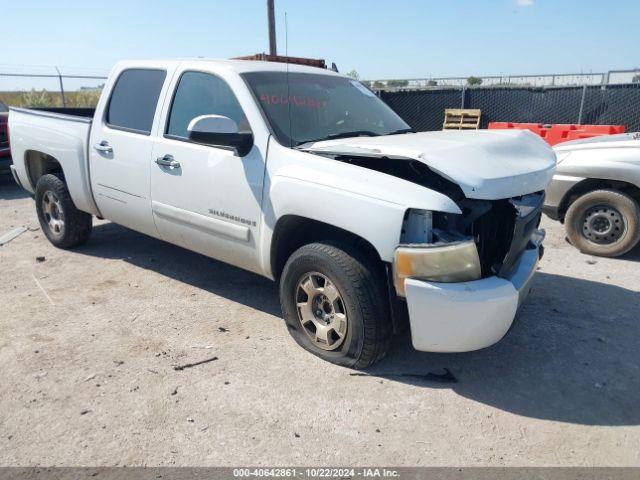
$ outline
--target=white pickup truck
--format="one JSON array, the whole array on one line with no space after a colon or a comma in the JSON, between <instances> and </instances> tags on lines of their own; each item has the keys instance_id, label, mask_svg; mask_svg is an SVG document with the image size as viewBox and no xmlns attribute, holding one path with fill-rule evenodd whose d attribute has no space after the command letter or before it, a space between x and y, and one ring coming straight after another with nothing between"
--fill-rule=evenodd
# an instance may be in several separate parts
<instances>
[{"instance_id":1,"label":"white pickup truck","mask_svg":"<svg viewBox=\"0 0 640 480\"><path fill-rule=\"evenodd\" d=\"M362 84L329 70L260 61L197 60L123 61L114 67L92 118L14 108L9 119L15 181L34 195L39 219L47 238L59 248L73 248L90 238L93 215L279 281L281 305L288 330L301 346L325 360L354 368L366 368L385 354L393 334L409 324L414 348L422 351L457 352L484 348L500 340L509 329L527 292L542 250L543 231L538 229L545 190L555 171L555 155L542 139L526 131L413 133L407 124Z\"/></svg>"}]
</instances>

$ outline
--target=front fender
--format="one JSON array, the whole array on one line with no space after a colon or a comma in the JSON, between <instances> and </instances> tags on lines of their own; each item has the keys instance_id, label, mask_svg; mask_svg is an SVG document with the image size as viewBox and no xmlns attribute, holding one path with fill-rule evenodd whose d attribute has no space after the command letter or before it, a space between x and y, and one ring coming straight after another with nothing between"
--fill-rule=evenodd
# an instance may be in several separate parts
<instances>
[{"instance_id":1,"label":"front fender","mask_svg":"<svg viewBox=\"0 0 640 480\"><path fill-rule=\"evenodd\" d=\"M615 180L633 184L640 188L640 150L636 148L621 148L617 149L587 149L574 151L558 165L556 174L567 176L608 180Z\"/></svg>"},{"instance_id":2,"label":"front fender","mask_svg":"<svg viewBox=\"0 0 640 480\"><path fill-rule=\"evenodd\" d=\"M384 183L378 185L380 173L360 169L360 177L357 181L349 179L337 172L331 171L309 178L303 173L304 169L286 168L269 180L269 213L264 231L264 253L271 242L273 229L278 219L286 215L294 215L307 218L335 226L359 236L371 243L383 261L391 262L399 241L405 212L409 208L443 211L453 213L462 213L457 205L445 195L394 177L384 175ZM264 262L269 261L268 255L263 255ZM360 168L346 165L349 169Z\"/></svg>"}]
</instances>

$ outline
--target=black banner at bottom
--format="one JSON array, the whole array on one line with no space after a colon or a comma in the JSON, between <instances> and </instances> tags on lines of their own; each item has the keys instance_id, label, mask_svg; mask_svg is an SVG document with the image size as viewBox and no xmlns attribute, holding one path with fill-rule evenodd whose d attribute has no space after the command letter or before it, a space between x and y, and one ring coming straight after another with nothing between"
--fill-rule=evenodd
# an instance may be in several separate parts
<instances>
[{"instance_id":1,"label":"black banner at bottom","mask_svg":"<svg viewBox=\"0 0 640 480\"><path fill-rule=\"evenodd\" d=\"M226 480L263 478L270 479L394 479L411 480L415 479L442 480L482 480L497 479L501 480L522 479L556 480L640 480L640 467L628 468L546 467L519 468L515 467L471 467L467 468L445 467L278 467L89 467L0 467L0 480Z\"/></svg>"}]
</instances>

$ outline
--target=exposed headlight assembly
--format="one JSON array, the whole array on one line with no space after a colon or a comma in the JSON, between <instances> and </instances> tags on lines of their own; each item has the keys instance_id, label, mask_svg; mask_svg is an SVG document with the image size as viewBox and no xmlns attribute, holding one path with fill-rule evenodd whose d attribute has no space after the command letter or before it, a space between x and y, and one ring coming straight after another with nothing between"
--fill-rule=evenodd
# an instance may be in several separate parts
<instances>
[{"instance_id":1,"label":"exposed headlight assembly","mask_svg":"<svg viewBox=\"0 0 640 480\"><path fill-rule=\"evenodd\" d=\"M405 297L405 279L412 278L446 283L472 281L481 278L481 265L477 249L473 240L445 244L420 245L408 245L398 247L395 252L393 267L395 288L398 295Z\"/></svg>"},{"instance_id":2,"label":"exposed headlight assembly","mask_svg":"<svg viewBox=\"0 0 640 480\"><path fill-rule=\"evenodd\" d=\"M446 283L476 280L481 277L481 267L477 248L473 239L461 236L456 236L434 228L432 211L409 209L405 215L402 232L400 240L401 244L395 251L393 266L395 288L398 295L405 297L405 279L412 278Z\"/></svg>"}]
</instances>

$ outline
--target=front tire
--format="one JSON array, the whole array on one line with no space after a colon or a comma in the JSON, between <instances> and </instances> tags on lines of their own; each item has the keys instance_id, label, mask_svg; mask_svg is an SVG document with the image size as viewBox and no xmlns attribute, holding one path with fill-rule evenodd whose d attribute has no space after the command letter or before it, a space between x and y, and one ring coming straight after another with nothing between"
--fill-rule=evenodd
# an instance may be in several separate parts
<instances>
[{"instance_id":1,"label":"front tire","mask_svg":"<svg viewBox=\"0 0 640 480\"><path fill-rule=\"evenodd\" d=\"M635 200L627 194L614 190L607 190L603 189L590 192L583 195L574 201L567 211L565 219L565 226L568 237L572 244L582 252L593 255L607 257L616 257L625 254L634 247L640 239L640 208Z\"/></svg>"},{"instance_id":2,"label":"front tire","mask_svg":"<svg viewBox=\"0 0 640 480\"><path fill-rule=\"evenodd\" d=\"M376 264L346 245L323 243L313 243L302 247L293 253L286 263L280 281L280 297L283 313L289 332L298 344L315 355L334 364L357 369L367 368L384 356L390 344L392 333L384 274Z\"/></svg>"},{"instance_id":3,"label":"front tire","mask_svg":"<svg viewBox=\"0 0 640 480\"><path fill-rule=\"evenodd\" d=\"M39 178L36 187L35 198L38 217L42 230L48 239L54 246L64 249L75 247L87 241L92 231L92 215L77 209L72 200L65 182L60 174L46 174Z\"/></svg>"}]
</instances>

